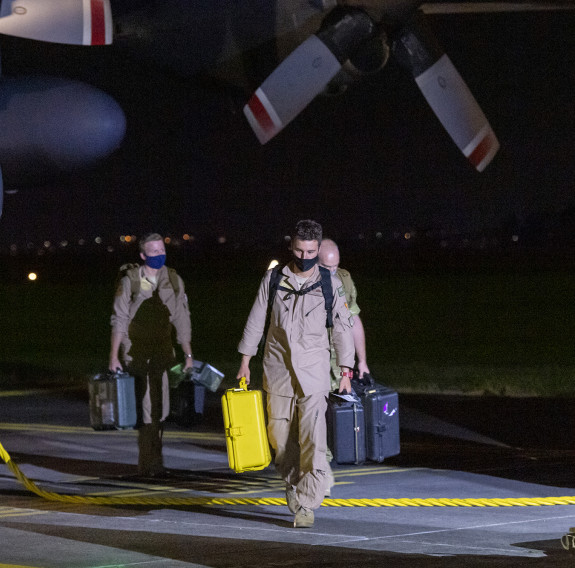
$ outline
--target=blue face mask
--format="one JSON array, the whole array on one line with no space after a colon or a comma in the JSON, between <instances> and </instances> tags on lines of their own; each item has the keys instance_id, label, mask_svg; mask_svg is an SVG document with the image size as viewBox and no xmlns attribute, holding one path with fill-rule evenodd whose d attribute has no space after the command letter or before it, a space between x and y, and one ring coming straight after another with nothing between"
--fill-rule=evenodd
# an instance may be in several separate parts
<instances>
[{"instance_id":1,"label":"blue face mask","mask_svg":"<svg viewBox=\"0 0 575 568\"><path fill-rule=\"evenodd\" d=\"M165 263L166 259L166 255L164 254L153 256L146 256L145 261L146 265L153 269L159 269L163 267Z\"/></svg>"},{"instance_id":2,"label":"blue face mask","mask_svg":"<svg viewBox=\"0 0 575 568\"><path fill-rule=\"evenodd\" d=\"M302 272L306 272L312 268L318 262L318 258L317 254L315 258L309 259L304 259L294 256L294 261L296 265Z\"/></svg>"}]
</instances>

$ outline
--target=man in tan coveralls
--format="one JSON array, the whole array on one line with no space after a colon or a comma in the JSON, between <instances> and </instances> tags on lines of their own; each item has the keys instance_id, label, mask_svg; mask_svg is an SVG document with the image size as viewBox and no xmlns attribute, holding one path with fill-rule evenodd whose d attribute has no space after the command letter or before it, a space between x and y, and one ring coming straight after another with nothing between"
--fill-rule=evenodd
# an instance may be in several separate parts
<instances>
[{"instance_id":1,"label":"man in tan coveralls","mask_svg":"<svg viewBox=\"0 0 575 568\"><path fill-rule=\"evenodd\" d=\"M135 377L139 451L138 472L141 476L156 477L164 474L162 451L162 426L169 413L169 389L167 370L174 362L174 352L171 335L173 326L176 331L177 339L185 355L185 369L193 366L191 343L191 327L189 310L183 282L175 272L164 265L166 256L163 237L153 232L140 240L140 256L145 264L139 267L131 268L121 280L116 291L111 320L112 330L109 369L113 371L124 368L120 362L120 348L122 352L121 357L129 372ZM133 281L137 283L134 295Z\"/></svg>"},{"instance_id":2,"label":"man in tan coveralls","mask_svg":"<svg viewBox=\"0 0 575 568\"><path fill-rule=\"evenodd\" d=\"M292 261L282 269L281 286L288 290L278 289L272 306L269 329L266 337L263 362L263 386L267 393L268 433L270 443L275 452L275 464L277 470L286 483L286 498L290 511L295 514L294 527L313 527L315 509L320 506L329 483L330 470L326 457L326 418L327 400L330 384L330 343L326 326L326 308L321 286L307 292L309 287L321 280L317 260L322 238L322 226L312 220L304 220L297 223L291 239ZM352 330L353 320L346 306L342 287L339 281L331 277L333 296L333 327L331 333L342 376L339 389L350 391L351 366L355 363ZM237 378L246 377L249 384L250 373L249 361L256 352L265 327L271 270L268 270L262 281L237 350L243 355Z\"/></svg>"},{"instance_id":3,"label":"man in tan coveralls","mask_svg":"<svg viewBox=\"0 0 575 568\"><path fill-rule=\"evenodd\" d=\"M359 316L360 309L357 303L357 290L355 284L348 271L339 267L340 257L338 246L332 239L324 239L319 254L319 265L327 269L342 282L348 308L352 316L354 316L354 325L352 330L357 361L359 376L363 377L364 373L370 373L366 360L366 343L364 327ZM333 390L339 387L339 369L336 362L335 351L332 344L331 357L331 389Z\"/></svg>"}]
</instances>

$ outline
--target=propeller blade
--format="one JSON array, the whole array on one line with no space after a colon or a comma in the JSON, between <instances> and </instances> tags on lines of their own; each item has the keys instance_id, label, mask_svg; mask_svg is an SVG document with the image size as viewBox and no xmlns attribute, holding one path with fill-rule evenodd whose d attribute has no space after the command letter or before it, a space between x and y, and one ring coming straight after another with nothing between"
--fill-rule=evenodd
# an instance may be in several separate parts
<instances>
[{"instance_id":1,"label":"propeller blade","mask_svg":"<svg viewBox=\"0 0 575 568\"><path fill-rule=\"evenodd\" d=\"M112 14L109 0L3 0L0 9L0 33L23 38L56 43L79 45L106 45L112 43Z\"/></svg>"},{"instance_id":2,"label":"propeller blade","mask_svg":"<svg viewBox=\"0 0 575 568\"><path fill-rule=\"evenodd\" d=\"M481 109L464 81L448 57L437 44L429 28L425 25L422 17L418 17L416 21L403 29L393 45L393 52L400 63L410 71L423 95L443 126L457 146L479 172L483 171L495 156L500 146L495 134Z\"/></svg>"},{"instance_id":3,"label":"propeller blade","mask_svg":"<svg viewBox=\"0 0 575 568\"><path fill-rule=\"evenodd\" d=\"M343 63L362 41L370 37L375 29L374 22L362 11L353 9L339 12L337 19L332 18L317 34L311 36L293 51L272 73L257 90L244 107L244 114L261 144L265 143L275 136L305 108L327 85L339 72Z\"/></svg>"},{"instance_id":4,"label":"propeller blade","mask_svg":"<svg viewBox=\"0 0 575 568\"><path fill-rule=\"evenodd\" d=\"M265 143L275 136L304 109L326 86L339 71L342 65L321 40L312 35L286 58L272 73L257 90L244 107L244 114L261 144Z\"/></svg>"}]
</instances>

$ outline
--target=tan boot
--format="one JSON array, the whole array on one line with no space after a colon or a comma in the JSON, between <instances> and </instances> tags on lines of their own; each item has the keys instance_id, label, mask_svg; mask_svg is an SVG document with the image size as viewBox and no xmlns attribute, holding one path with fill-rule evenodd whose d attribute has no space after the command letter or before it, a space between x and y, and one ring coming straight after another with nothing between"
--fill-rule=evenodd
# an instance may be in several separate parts
<instances>
[{"instance_id":1,"label":"tan boot","mask_svg":"<svg viewBox=\"0 0 575 568\"><path fill-rule=\"evenodd\" d=\"M290 512L295 514L298 510L300 506L297 500L296 488L291 485L286 485L286 489L285 492L287 505Z\"/></svg>"},{"instance_id":2,"label":"tan boot","mask_svg":"<svg viewBox=\"0 0 575 568\"><path fill-rule=\"evenodd\" d=\"M295 528L309 528L313 527L314 523L314 514L313 510L302 507L301 506L295 514L294 525Z\"/></svg>"}]
</instances>

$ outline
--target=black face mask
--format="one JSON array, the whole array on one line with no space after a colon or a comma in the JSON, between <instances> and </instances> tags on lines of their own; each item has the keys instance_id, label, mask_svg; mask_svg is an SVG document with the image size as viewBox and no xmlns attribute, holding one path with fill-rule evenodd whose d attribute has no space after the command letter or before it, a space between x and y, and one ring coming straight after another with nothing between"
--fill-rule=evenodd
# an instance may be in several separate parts
<instances>
[{"instance_id":1,"label":"black face mask","mask_svg":"<svg viewBox=\"0 0 575 568\"><path fill-rule=\"evenodd\" d=\"M302 272L306 272L312 268L318 261L318 256L310 259L305 259L299 258L294 256L294 263Z\"/></svg>"}]
</instances>

